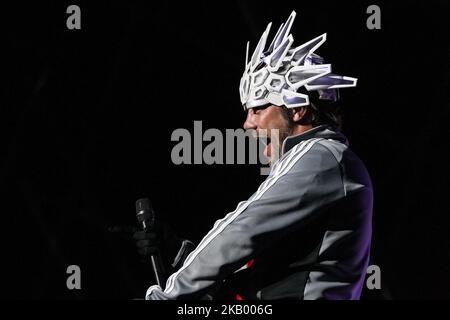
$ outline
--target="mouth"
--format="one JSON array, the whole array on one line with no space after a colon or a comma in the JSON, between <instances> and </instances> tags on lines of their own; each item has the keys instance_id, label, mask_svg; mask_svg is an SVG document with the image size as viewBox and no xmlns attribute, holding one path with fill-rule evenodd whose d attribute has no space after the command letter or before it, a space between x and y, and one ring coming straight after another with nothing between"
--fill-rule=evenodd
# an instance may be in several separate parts
<instances>
[{"instance_id":1,"label":"mouth","mask_svg":"<svg viewBox=\"0 0 450 320\"><path fill-rule=\"evenodd\" d=\"M271 158L272 152L272 145L271 140L268 136L266 139L267 139L267 143L264 150L264 155L269 159Z\"/></svg>"},{"instance_id":2,"label":"mouth","mask_svg":"<svg viewBox=\"0 0 450 320\"><path fill-rule=\"evenodd\" d=\"M272 147L271 138L269 134L267 134L267 132L262 131L256 132L255 130L254 135L254 137L260 140L265 144L265 147L263 153L266 158L271 159L272 151Z\"/></svg>"}]
</instances>

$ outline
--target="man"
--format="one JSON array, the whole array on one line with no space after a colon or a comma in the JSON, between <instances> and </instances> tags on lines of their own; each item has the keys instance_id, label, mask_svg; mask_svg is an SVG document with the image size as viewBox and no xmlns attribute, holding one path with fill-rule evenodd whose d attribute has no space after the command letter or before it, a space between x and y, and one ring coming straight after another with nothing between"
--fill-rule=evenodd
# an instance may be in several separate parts
<instances>
[{"instance_id":1,"label":"man","mask_svg":"<svg viewBox=\"0 0 450 320\"><path fill-rule=\"evenodd\" d=\"M269 47L265 50L270 24L262 36L250 60L246 59L246 67L240 85L241 102L248 113L243 128L255 130L258 135L267 132L269 140L265 153L273 159L269 176L249 199L238 204L235 210L216 222L209 232L196 247L185 240L174 260L172 274L168 279L165 288L151 285L146 294L146 299L153 300L186 299L359 299L364 281L369 258L371 232L372 194L371 181L363 164L349 148L346 138L335 130L340 126L335 103L338 98L338 88L356 86L356 79L331 74L331 64L322 64L323 59L313 52L325 41L325 34L295 48L291 48L293 39L289 32L295 16L294 11L285 24L281 26ZM147 252L155 246L154 235L135 233L138 247ZM275 129L278 133L279 141L271 140ZM279 152L279 159L273 156Z\"/></svg>"}]
</instances>

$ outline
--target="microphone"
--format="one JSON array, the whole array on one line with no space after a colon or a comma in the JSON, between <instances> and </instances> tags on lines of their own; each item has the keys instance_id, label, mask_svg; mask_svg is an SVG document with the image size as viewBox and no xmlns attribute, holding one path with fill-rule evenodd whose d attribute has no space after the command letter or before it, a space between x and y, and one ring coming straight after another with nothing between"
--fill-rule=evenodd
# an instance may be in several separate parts
<instances>
[{"instance_id":1,"label":"microphone","mask_svg":"<svg viewBox=\"0 0 450 320\"><path fill-rule=\"evenodd\" d=\"M150 201L148 198L144 198L136 200L136 216L139 223L141 224L144 231L151 231L155 226L155 214ZM165 281L164 276L164 270L159 252L155 254L150 255L150 258L154 275L157 283L163 290L164 288Z\"/></svg>"}]
</instances>

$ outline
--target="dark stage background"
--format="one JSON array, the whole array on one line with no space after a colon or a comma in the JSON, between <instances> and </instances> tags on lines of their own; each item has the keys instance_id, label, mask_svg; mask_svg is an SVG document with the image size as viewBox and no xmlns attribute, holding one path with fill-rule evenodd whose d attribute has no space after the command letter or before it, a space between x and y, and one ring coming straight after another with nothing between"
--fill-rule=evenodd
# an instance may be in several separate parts
<instances>
[{"instance_id":1,"label":"dark stage background","mask_svg":"<svg viewBox=\"0 0 450 320\"><path fill-rule=\"evenodd\" d=\"M448 154L449 142L449 76L448 8L445 1L390 3L359 1L275 1L265 4L259 1L196 2L122 1L54 1L19 3L14 7L2 5L3 81L0 126L2 140L1 161L2 296L6 298L51 298L66 299L143 297L145 291L153 282L149 265L140 262L132 242L107 233L108 225L135 224L134 203L138 197L149 196L160 217L171 223L179 234L198 242L215 221L251 195L263 179L257 165L174 165L171 161L171 132L177 128L186 128L193 133L193 120L203 120L203 128L239 128L245 117L239 100L238 86L244 63L246 41L251 40L252 50L269 20L276 30L294 8L298 15L292 31L297 46L327 31L329 39L317 52L332 63L335 73L358 77L358 88L341 91L344 108L344 129L353 149L365 162L371 174L375 189L373 261L381 267L382 291L364 291L364 299L413 299L450 298L450 239ZM82 290L66 289L66 267L73 264L80 265ZM366 9L371 3L381 6L382 30L368 30ZM68 30L66 9L72 3L81 7L81 30Z\"/></svg>"}]
</instances>

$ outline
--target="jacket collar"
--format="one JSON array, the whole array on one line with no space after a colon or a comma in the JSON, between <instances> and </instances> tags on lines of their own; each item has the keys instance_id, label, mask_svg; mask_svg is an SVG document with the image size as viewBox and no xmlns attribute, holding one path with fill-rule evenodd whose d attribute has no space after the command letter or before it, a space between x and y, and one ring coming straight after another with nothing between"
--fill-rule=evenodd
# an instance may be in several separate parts
<instances>
[{"instance_id":1,"label":"jacket collar","mask_svg":"<svg viewBox=\"0 0 450 320\"><path fill-rule=\"evenodd\" d=\"M346 137L342 133L338 132L332 130L332 128L326 125L319 125L297 135L288 136L283 142L281 150L282 150L282 155L286 153L290 150L296 145L303 141L314 138L321 138L335 140L339 141L344 144L348 145L348 141Z\"/></svg>"}]
</instances>

